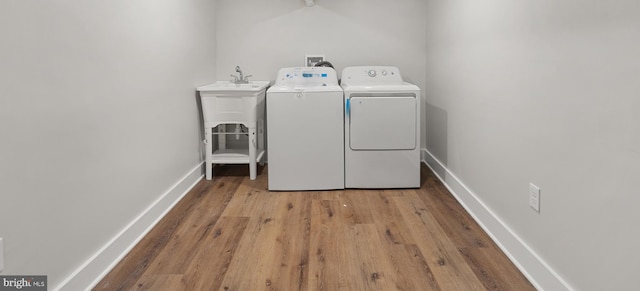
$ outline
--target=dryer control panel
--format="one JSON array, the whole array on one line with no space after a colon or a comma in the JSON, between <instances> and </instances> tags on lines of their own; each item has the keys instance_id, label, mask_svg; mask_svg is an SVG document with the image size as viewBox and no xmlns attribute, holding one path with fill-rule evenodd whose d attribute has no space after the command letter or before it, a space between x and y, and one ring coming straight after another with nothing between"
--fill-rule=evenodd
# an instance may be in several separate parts
<instances>
[{"instance_id":1,"label":"dryer control panel","mask_svg":"<svg viewBox=\"0 0 640 291\"><path fill-rule=\"evenodd\" d=\"M343 70L342 75L342 80L343 84L347 84L376 83L380 83L393 84L402 83L403 81L398 68L393 66L358 66L354 67L348 67Z\"/></svg>"}]
</instances>

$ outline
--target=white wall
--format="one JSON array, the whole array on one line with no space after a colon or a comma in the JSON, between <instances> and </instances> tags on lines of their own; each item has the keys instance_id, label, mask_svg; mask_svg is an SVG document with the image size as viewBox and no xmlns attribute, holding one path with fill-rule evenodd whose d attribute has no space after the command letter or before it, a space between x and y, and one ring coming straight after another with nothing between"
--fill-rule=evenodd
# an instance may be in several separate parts
<instances>
[{"instance_id":1,"label":"white wall","mask_svg":"<svg viewBox=\"0 0 640 291\"><path fill-rule=\"evenodd\" d=\"M640 268L640 252L634 251L640 243L638 230L640 195L635 182L640 172L640 59L638 55L640 48L640 12L637 1L626 0L602 1L518 1L496 0L472 1L443 1L429 0L426 11L427 24L426 121L428 150L465 184L518 236L572 287L579 290L637 290L637 272ZM527 189L530 181L542 188L540 214L536 213L528 207Z\"/></svg>"},{"instance_id":2,"label":"white wall","mask_svg":"<svg viewBox=\"0 0 640 291\"><path fill-rule=\"evenodd\" d=\"M195 87L215 80L215 44L214 1L205 0L133 1L70 0L66 1L5 0L0 2L0 177L0 233L5 245L5 269L1 274L48 275L50 289L55 287L102 247L170 187L201 162L201 137Z\"/></svg>"},{"instance_id":3,"label":"white wall","mask_svg":"<svg viewBox=\"0 0 640 291\"><path fill-rule=\"evenodd\" d=\"M395 1L379 0L318 0L314 7L306 7L303 0L218 0L216 17L218 65L217 72L221 79L230 79L229 74L235 74L235 66L240 65L246 74L253 74L253 80L274 80L279 68L304 66L304 54L324 54L340 74L344 67L360 65L389 65L398 66L406 81L414 83L424 90L425 82L425 2L421 0L399 0Z\"/></svg>"}]
</instances>

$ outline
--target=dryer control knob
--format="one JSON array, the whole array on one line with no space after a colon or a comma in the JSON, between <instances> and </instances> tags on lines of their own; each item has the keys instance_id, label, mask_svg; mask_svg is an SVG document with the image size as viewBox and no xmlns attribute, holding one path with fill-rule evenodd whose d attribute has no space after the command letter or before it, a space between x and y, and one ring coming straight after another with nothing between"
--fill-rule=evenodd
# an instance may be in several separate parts
<instances>
[{"instance_id":1,"label":"dryer control knob","mask_svg":"<svg viewBox=\"0 0 640 291\"><path fill-rule=\"evenodd\" d=\"M370 70L369 69L368 74L370 77L375 77L377 74L378 73L374 70Z\"/></svg>"}]
</instances>

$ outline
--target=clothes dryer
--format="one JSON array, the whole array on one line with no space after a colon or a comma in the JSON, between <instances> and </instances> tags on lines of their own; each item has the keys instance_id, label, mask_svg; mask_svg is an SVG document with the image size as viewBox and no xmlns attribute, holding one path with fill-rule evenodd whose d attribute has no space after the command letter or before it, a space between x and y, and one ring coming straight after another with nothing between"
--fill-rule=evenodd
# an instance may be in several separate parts
<instances>
[{"instance_id":1,"label":"clothes dryer","mask_svg":"<svg viewBox=\"0 0 640 291\"><path fill-rule=\"evenodd\" d=\"M397 67L385 66L346 67L342 73L342 86L344 93L345 117L344 121L345 135L345 188L420 188L420 90L416 85L404 82Z\"/></svg>"}]
</instances>

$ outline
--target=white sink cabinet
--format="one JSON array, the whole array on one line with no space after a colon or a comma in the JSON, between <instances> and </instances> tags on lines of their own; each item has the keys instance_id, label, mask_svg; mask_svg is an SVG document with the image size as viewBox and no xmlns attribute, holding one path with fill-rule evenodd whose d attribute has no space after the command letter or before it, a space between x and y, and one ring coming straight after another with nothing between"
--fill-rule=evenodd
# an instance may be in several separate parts
<instances>
[{"instance_id":1,"label":"white sink cabinet","mask_svg":"<svg viewBox=\"0 0 640 291\"><path fill-rule=\"evenodd\" d=\"M257 162L261 163L264 156L264 129L265 101L266 89L270 86L270 81L254 81L244 84L237 84L227 81L218 81L218 82L196 88L201 98L203 121L204 121L206 180L212 180L212 170L213 164L249 164L250 174L250 179L255 181L257 174ZM226 135L236 135L243 134L248 135L248 148L227 148L226 141ZM239 133L225 131L226 125L243 125L247 130ZM218 135L218 145L214 152L213 134Z\"/></svg>"}]
</instances>

